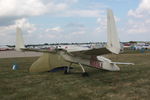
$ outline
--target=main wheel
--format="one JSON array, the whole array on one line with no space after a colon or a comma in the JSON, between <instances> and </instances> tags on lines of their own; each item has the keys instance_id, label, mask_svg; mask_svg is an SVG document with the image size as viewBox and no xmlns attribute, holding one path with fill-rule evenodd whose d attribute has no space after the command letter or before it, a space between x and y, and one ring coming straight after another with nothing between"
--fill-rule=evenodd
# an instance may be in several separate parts
<instances>
[{"instance_id":1,"label":"main wheel","mask_svg":"<svg viewBox=\"0 0 150 100\"><path fill-rule=\"evenodd\" d=\"M67 68L64 72L64 74L69 74L71 73L67 71Z\"/></svg>"},{"instance_id":2,"label":"main wheel","mask_svg":"<svg viewBox=\"0 0 150 100\"><path fill-rule=\"evenodd\" d=\"M81 74L83 75L81 76L85 77L89 77L89 74L86 72L85 72Z\"/></svg>"}]
</instances>

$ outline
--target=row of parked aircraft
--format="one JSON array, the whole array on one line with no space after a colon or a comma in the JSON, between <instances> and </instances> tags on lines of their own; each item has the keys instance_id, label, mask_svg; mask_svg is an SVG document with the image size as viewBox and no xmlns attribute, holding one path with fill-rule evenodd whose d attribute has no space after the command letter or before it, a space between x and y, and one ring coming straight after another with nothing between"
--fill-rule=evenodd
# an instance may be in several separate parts
<instances>
[{"instance_id":1,"label":"row of parked aircraft","mask_svg":"<svg viewBox=\"0 0 150 100\"><path fill-rule=\"evenodd\" d=\"M5 45L0 45L0 51L2 51L13 50L13 48L11 48Z\"/></svg>"}]
</instances>

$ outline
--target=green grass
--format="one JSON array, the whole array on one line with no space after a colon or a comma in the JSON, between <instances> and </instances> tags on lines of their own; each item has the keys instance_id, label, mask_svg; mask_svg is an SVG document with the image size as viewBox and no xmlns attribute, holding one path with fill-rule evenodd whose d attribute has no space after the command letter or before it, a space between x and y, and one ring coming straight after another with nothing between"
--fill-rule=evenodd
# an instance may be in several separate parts
<instances>
[{"instance_id":1,"label":"green grass","mask_svg":"<svg viewBox=\"0 0 150 100\"><path fill-rule=\"evenodd\" d=\"M38 58L18 58L0 59L0 100L149 100L150 96L150 53L143 54L137 53L129 53L131 54L124 53L126 54L114 55L107 55L107 57L113 59L113 61L129 62L133 62L136 64L134 65L122 65L120 66L121 70L120 72L112 72L94 69L92 68L86 67L86 71L88 71L90 75L90 77L82 77L80 73L77 73L68 75L64 75L62 71L53 73L43 72L45 73L29 73L28 70L29 66ZM11 70L12 64L14 63L18 64L20 69L15 71ZM71 71L75 72L79 72L81 70L77 68L75 68Z\"/></svg>"}]
</instances>

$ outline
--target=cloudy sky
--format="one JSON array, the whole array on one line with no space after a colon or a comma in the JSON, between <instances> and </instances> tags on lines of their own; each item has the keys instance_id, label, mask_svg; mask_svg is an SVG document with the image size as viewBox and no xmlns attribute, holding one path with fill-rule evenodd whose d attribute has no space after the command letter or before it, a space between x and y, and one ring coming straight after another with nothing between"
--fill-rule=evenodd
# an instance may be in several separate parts
<instances>
[{"instance_id":1,"label":"cloudy sky","mask_svg":"<svg viewBox=\"0 0 150 100\"><path fill-rule=\"evenodd\" d=\"M129 41L133 40L144 41L150 41L150 4L150 0L0 0L0 44L15 44L15 37L16 27L18 26L22 28L24 39L26 44L34 43L32 44L39 43L47 43L76 42L97 42L106 41L106 9L109 8L113 10L117 24L118 32L120 41Z\"/></svg>"}]
</instances>

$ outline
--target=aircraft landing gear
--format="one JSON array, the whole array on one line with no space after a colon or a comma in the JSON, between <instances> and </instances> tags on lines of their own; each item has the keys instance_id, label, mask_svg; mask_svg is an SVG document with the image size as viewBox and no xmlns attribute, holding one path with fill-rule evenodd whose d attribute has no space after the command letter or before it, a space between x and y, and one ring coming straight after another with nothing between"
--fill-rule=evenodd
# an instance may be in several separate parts
<instances>
[{"instance_id":1,"label":"aircraft landing gear","mask_svg":"<svg viewBox=\"0 0 150 100\"><path fill-rule=\"evenodd\" d=\"M70 74L71 72L70 73L70 68L72 64L71 62L70 64L64 72L64 74Z\"/></svg>"},{"instance_id":2,"label":"aircraft landing gear","mask_svg":"<svg viewBox=\"0 0 150 100\"><path fill-rule=\"evenodd\" d=\"M89 74L86 72L85 71L84 67L79 63L80 66L83 72L82 75L84 77L89 77Z\"/></svg>"},{"instance_id":3,"label":"aircraft landing gear","mask_svg":"<svg viewBox=\"0 0 150 100\"><path fill-rule=\"evenodd\" d=\"M70 71L69 73L66 69L64 72L64 74L70 74Z\"/></svg>"},{"instance_id":4,"label":"aircraft landing gear","mask_svg":"<svg viewBox=\"0 0 150 100\"><path fill-rule=\"evenodd\" d=\"M89 74L86 72L85 72L81 74L83 75L81 76L85 77L89 77Z\"/></svg>"},{"instance_id":5,"label":"aircraft landing gear","mask_svg":"<svg viewBox=\"0 0 150 100\"><path fill-rule=\"evenodd\" d=\"M82 70L82 76L85 77L89 77L89 74L86 72L85 71L84 67L79 63L78 63ZM65 75L70 74L71 74L70 70L72 63L70 63L70 64L67 68L66 70L65 68L64 74L67 74Z\"/></svg>"}]
</instances>

